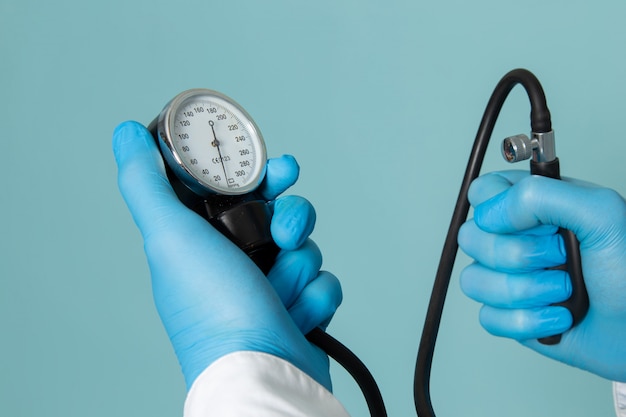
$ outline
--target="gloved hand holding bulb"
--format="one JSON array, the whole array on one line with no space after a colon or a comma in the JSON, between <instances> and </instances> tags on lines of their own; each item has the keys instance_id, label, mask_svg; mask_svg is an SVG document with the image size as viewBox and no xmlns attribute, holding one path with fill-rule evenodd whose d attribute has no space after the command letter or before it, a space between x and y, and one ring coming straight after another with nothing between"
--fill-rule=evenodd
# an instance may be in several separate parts
<instances>
[{"instance_id":1,"label":"gloved hand holding bulb","mask_svg":"<svg viewBox=\"0 0 626 417\"><path fill-rule=\"evenodd\" d=\"M551 358L584 369L611 380L626 382L626 261L626 204L619 194L611 190L575 180L560 181L517 171L507 171L485 175L475 180L470 189L469 199L474 209L474 217L461 228L458 241L461 248L477 262L464 269L461 275L461 287L468 296L484 304L480 313L481 324L492 334L511 338ZM579 239L583 271L590 300L589 312L582 322L570 330L572 319L567 309L549 305L567 299L571 291L570 279L564 271L546 269L563 263L565 259L560 236L556 232L557 226L573 231ZM564 332L562 341L553 347L537 343L537 338Z\"/></svg>"}]
</instances>

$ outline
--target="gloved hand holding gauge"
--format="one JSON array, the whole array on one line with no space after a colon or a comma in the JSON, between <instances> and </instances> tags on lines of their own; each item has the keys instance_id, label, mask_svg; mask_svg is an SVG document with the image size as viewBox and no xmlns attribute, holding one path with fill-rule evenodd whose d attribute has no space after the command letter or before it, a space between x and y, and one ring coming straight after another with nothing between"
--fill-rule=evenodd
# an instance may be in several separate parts
<instances>
[{"instance_id":1,"label":"gloved hand holding gauge","mask_svg":"<svg viewBox=\"0 0 626 417\"><path fill-rule=\"evenodd\" d=\"M254 176L256 182L264 179L257 173L267 173L258 194L265 199L274 201L271 228L274 239L281 250L266 277L246 254L198 214L182 203L168 181L164 164L154 139L147 129L135 122L124 122L115 129L113 146L118 168L118 183L123 196L144 239L145 250L150 268L155 304L179 360L188 388L205 368L228 353L239 351L265 352L284 359L298 367L326 387L331 388L327 355L306 340L303 334L329 321L341 300L341 290L337 279L331 273L320 271L321 255L315 244L307 238L313 228L315 217L314 209L305 199L296 196L276 197L294 183L298 176L298 165L292 157L285 156L265 163L263 150L259 148L241 147L257 154L258 162L246 168L247 178ZM220 175L225 179L217 185L228 191L229 178L234 178L241 190L249 184L236 179L235 168L223 172L219 161L217 172L211 172L211 178ZM222 151L229 149L224 143ZM206 138L210 148L211 138Z\"/></svg>"},{"instance_id":2,"label":"gloved hand holding gauge","mask_svg":"<svg viewBox=\"0 0 626 417\"><path fill-rule=\"evenodd\" d=\"M181 93L172 99L146 130L137 124L122 125L116 132L114 142L120 173L120 188L144 236L146 251L151 268L156 303L182 367L188 387L207 366L229 353L245 350L265 352L289 361L329 390L331 386L327 355L331 356L355 377L364 394L373 416L386 416L380 391L368 370L351 351L323 331L341 300L340 284L332 274L320 272L321 254L315 245L307 239L312 230L315 218L314 210L306 200L293 197L274 198L294 183L298 175L298 167L292 157L267 162L265 144L258 128L246 111L232 99L213 90L193 89ZM138 159L146 164L141 173L126 168L125 137L135 144ZM165 162L158 161L156 142ZM145 184L126 179L147 179ZM167 199L167 208L159 203ZM136 195L148 196L145 200Z\"/></svg>"}]
</instances>

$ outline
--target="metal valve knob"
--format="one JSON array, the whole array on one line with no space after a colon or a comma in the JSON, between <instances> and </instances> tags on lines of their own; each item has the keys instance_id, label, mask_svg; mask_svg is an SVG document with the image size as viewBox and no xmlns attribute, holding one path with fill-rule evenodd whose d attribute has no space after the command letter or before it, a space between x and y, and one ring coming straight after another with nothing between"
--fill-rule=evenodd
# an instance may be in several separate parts
<instances>
[{"instance_id":1,"label":"metal valve knob","mask_svg":"<svg viewBox=\"0 0 626 417\"><path fill-rule=\"evenodd\" d=\"M507 161L512 163L522 161L531 158L533 154L533 146L530 138L524 134L514 135L503 140L502 145L502 155Z\"/></svg>"}]
</instances>

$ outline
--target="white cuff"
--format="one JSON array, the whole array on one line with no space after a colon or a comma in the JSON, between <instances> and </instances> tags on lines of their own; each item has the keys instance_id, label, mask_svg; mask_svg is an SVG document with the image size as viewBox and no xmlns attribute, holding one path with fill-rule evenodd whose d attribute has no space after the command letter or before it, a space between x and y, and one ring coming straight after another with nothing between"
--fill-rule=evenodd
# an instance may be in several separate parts
<instances>
[{"instance_id":1,"label":"white cuff","mask_svg":"<svg viewBox=\"0 0 626 417\"><path fill-rule=\"evenodd\" d=\"M613 382L613 394L615 407L616 417L626 417L626 383L617 382Z\"/></svg>"},{"instance_id":2,"label":"white cuff","mask_svg":"<svg viewBox=\"0 0 626 417\"><path fill-rule=\"evenodd\" d=\"M288 416L293 417L349 417L345 409L331 393L310 377L287 361L265 353L244 351L232 353L221 358L209 366L194 382L187 396L184 409L184 417L241 417L245 416L266 417Z\"/></svg>"}]
</instances>

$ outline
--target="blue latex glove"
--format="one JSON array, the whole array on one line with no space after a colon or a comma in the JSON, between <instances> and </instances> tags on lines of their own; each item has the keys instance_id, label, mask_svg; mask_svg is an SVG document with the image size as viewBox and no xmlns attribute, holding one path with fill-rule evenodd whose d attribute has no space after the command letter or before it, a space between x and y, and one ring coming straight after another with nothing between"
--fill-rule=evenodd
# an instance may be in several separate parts
<instances>
[{"instance_id":1,"label":"blue latex glove","mask_svg":"<svg viewBox=\"0 0 626 417\"><path fill-rule=\"evenodd\" d=\"M166 177L162 160L156 144L148 131L136 122L124 122L116 128L113 137L113 148L118 167L118 182L120 190L143 237L151 275L155 304L182 368L188 389L202 371L220 357L235 351L257 351L271 354L289 361L326 387L331 388L328 359L322 351L308 342L303 335L317 326L328 323L341 301L341 289L338 281L332 274L318 271L322 262L320 250L308 237L315 223L315 213L311 205L302 197L288 196L275 199L271 232L281 251L267 278L246 255L201 217L184 206L177 198ZM266 180L260 189L268 200L274 199L297 180L299 169L293 157L286 156L268 161Z\"/></svg>"},{"instance_id":2,"label":"blue latex glove","mask_svg":"<svg viewBox=\"0 0 626 417\"><path fill-rule=\"evenodd\" d=\"M474 208L474 217L461 228L458 239L461 248L477 261L461 273L461 287L468 296L484 304L480 313L480 320L483 327L492 334L512 338L549 357L586 370L611 380L626 382L626 203L620 195L611 190L575 180L560 181L516 171L486 174L477 179L470 188L469 199ZM590 308L584 320L569 331L573 319L566 308L548 305L568 299L571 291L571 283L566 272L544 270L564 263L565 257L562 239L556 234L557 226L573 231L580 242L583 272L590 299ZM560 343L553 346L541 345L536 339L565 331Z\"/></svg>"}]
</instances>

